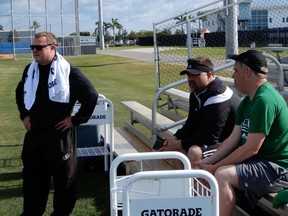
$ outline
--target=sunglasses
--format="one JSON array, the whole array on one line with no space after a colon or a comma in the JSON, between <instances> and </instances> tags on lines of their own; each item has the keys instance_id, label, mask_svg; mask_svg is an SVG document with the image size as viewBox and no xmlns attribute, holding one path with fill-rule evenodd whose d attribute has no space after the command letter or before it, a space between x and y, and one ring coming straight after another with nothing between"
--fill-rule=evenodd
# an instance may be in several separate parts
<instances>
[{"instance_id":1,"label":"sunglasses","mask_svg":"<svg viewBox=\"0 0 288 216\"><path fill-rule=\"evenodd\" d=\"M31 50L33 51L35 49L38 51L40 51L44 48L48 46L54 45L52 44L48 44L46 45L30 45Z\"/></svg>"}]
</instances>

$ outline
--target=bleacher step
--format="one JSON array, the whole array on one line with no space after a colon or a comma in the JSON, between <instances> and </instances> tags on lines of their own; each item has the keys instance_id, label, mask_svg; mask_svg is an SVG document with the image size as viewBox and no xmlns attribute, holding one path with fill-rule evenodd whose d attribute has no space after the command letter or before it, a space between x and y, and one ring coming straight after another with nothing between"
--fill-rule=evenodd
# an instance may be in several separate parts
<instances>
[{"instance_id":1,"label":"bleacher step","mask_svg":"<svg viewBox=\"0 0 288 216\"><path fill-rule=\"evenodd\" d=\"M117 138L118 140L121 135L122 143L120 144L117 140L117 145L116 143L115 148L120 149L124 146L123 145L127 147L124 149L125 153L129 152L133 153L142 152L149 152L152 150L136 136L130 132L127 128L122 127L118 127L114 129L118 137ZM116 140L116 135L115 138Z\"/></svg>"},{"instance_id":2,"label":"bleacher step","mask_svg":"<svg viewBox=\"0 0 288 216\"><path fill-rule=\"evenodd\" d=\"M122 127L118 127L114 129L115 133L115 151L116 155L118 155L128 153L147 152L151 152L152 150L132 133L126 128ZM126 172L131 173L139 172L141 169L144 170L152 170L156 169L161 170L167 170L172 169L172 168L169 162L162 160L156 162L152 161L145 161L145 163L141 165L140 164L136 162L130 163L125 164ZM116 142L116 138L117 136L117 140Z\"/></svg>"},{"instance_id":3,"label":"bleacher step","mask_svg":"<svg viewBox=\"0 0 288 216\"><path fill-rule=\"evenodd\" d=\"M173 88L166 90L165 93L166 94L177 98L187 102L189 103L189 98L190 94L187 92Z\"/></svg>"},{"instance_id":4,"label":"bleacher step","mask_svg":"<svg viewBox=\"0 0 288 216\"><path fill-rule=\"evenodd\" d=\"M122 101L121 104L123 104L130 112L131 110L131 121L132 126L135 122L137 122L141 124L151 131L152 123L152 110L149 108L135 101ZM159 128L159 127L168 125L174 123L174 121L158 113L156 113L156 127ZM159 136L172 135L181 127L181 125L173 128L163 133L159 134Z\"/></svg>"}]
</instances>

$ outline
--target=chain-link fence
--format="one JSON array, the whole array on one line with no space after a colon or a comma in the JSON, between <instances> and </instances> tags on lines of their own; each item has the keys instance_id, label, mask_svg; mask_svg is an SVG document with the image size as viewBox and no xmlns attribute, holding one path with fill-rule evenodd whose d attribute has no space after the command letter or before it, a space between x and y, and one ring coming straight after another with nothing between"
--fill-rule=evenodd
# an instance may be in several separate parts
<instances>
[{"instance_id":1,"label":"chain-link fence","mask_svg":"<svg viewBox=\"0 0 288 216\"><path fill-rule=\"evenodd\" d=\"M247 49L254 48L275 56L281 61L287 61L288 51L288 0L277 0L273 1L267 0L219 0L202 7L178 15L166 20L154 24L154 46L156 53L156 66L155 68L158 79L156 84L157 88L162 87L186 77L180 77L179 72L185 68L187 64L187 59L191 57L203 56L210 57L216 68L226 63L228 55L240 53ZM188 91L188 85L183 85L178 88Z\"/></svg>"},{"instance_id":2,"label":"chain-link fence","mask_svg":"<svg viewBox=\"0 0 288 216\"><path fill-rule=\"evenodd\" d=\"M81 54L79 30L78 0L71 0L67 1L59 0L26 0L20 2L16 0L1 0L0 17L0 25L4 27L0 33L0 55L8 55L15 59L32 58L30 45L33 41L35 33L41 31L51 31L57 36L57 51L63 55L77 55Z\"/></svg>"}]
</instances>

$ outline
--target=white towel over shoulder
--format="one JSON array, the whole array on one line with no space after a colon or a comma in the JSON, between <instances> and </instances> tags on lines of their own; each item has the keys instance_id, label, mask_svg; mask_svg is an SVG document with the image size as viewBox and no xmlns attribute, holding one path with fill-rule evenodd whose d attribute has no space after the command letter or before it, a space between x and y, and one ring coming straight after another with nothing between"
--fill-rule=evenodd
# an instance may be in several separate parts
<instances>
[{"instance_id":1,"label":"white towel over shoulder","mask_svg":"<svg viewBox=\"0 0 288 216\"><path fill-rule=\"evenodd\" d=\"M69 77L70 73L70 64L56 51L56 55L52 62L48 79L47 85L49 93L49 99L55 102L65 103L69 103L70 95ZM30 110L35 100L36 94L37 89L39 81L39 70L37 62L33 61L30 66L28 70L26 80L24 86L24 102L26 110Z\"/></svg>"}]
</instances>

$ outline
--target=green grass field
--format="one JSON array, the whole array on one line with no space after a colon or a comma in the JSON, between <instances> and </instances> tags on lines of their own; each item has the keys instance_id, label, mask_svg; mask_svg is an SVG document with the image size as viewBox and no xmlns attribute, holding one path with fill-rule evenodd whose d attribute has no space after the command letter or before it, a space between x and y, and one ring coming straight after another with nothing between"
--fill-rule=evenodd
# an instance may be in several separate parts
<instances>
[{"instance_id":1,"label":"green grass field","mask_svg":"<svg viewBox=\"0 0 288 216\"><path fill-rule=\"evenodd\" d=\"M194 56L205 56L211 58L221 59L225 59L226 57L226 51L225 47L204 47L206 48L193 47L192 52ZM167 49L166 51L164 46L164 50L161 51L162 54L169 54L174 55L172 54L183 55L187 55L186 48L187 47L179 47L175 49ZM276 57L275 52L271 51L265 51L261 48L255 48L255 49L261 52L264 52L273 56ZM239 54L251 48L247 47L240 47L239 46L238 51ZM280 58L282 58L288 55L288 51L284 51L279 53ZM179 52L179 48L180 49L186 50L182 52Z\"/></svg>"},{"instance_id":2,"label":"green grass field","mask_svg":"<svg viewBox=\"0 0 288 216\"><path fill-rule=\"evenodd\" d=\"M15 102L15 89L17 84L21 77L22 72L25 66L31 60L20 60L16 61L4 59L0 59L0 96L1 100L0 109L0 138L0 215L11 216L21 215L23 201L21 191L22 182L21 177L22 164L20 159L23 137L25 132L19 117L18 111ZM124 119L129 119L127 110L120 105L120 101L127 100L136 100L145 105L151 107L153 96L155 92L154 81L154 63L143 62L112 56L96 54L97 55L86 55L66 58L70 63L75 65L80 68L91 81L98 92L104 95L113 102L115 109L115 126L124 126ZM93 215L109 215L109 197L108 176L104 174L102 165L94 170L83 173L79 176L78 183L77 203L72 215L86 216ZM50 215L52 210L52 201L53 189L51 191L46 215Z\"/></svg>"}]
</instances>

